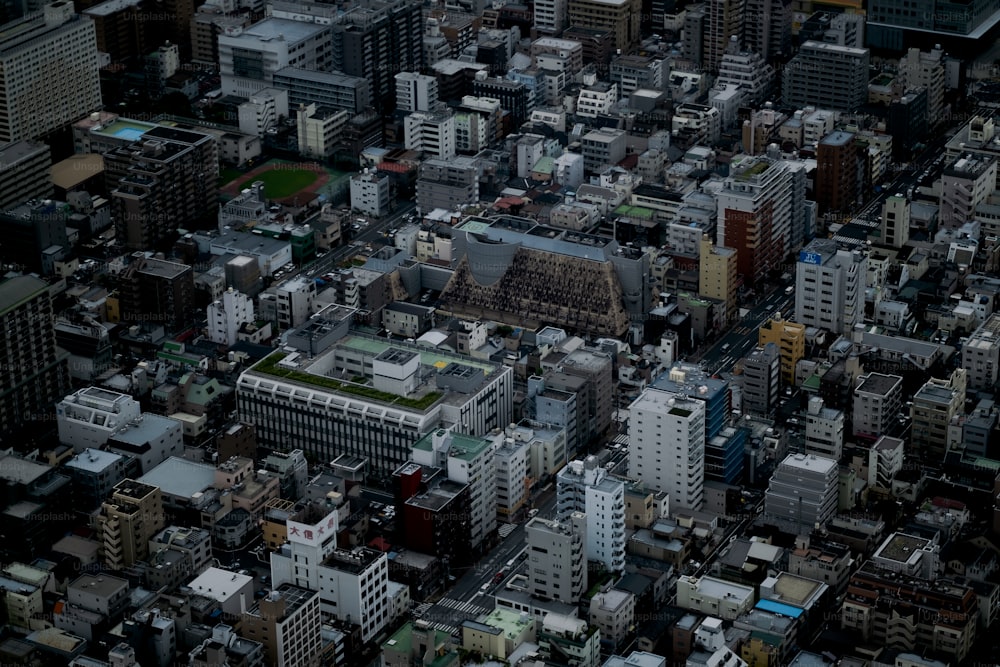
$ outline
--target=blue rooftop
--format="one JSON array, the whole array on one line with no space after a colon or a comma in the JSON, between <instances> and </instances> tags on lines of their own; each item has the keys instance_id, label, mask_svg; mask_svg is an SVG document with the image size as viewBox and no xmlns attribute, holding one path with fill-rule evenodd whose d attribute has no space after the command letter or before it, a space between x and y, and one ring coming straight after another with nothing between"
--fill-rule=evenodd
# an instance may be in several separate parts
<instances>
[{"instance_id":1,"label":"blue rooftop","mask_svg":"<svg viewBox=\"0 0 1000 667\"><path fill-rule=\"evenodd\" d=\"M763 599L758 601L755 607L762 610L789 617L797 619L802 615L803 611L802 609L778 602L770 600Z\"/></svg>"}]
</instances>

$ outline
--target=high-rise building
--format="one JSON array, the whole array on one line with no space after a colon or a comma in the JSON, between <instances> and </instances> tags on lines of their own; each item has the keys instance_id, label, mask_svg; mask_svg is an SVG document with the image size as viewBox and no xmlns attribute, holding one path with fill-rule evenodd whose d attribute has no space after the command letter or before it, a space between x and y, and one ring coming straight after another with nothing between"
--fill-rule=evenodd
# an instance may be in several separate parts
<instances>
[{"instance_id":1,"label":"high-rise building","mask_svg":"<svg viewBox=\"0 0 1000 667\"><path fill-rule=\"evenodd\" d=\"M60 128L101 107L98 53L93 22L74 14L73 3L62 0L45 6L42 14L33 14L6 24L0 38L0 69L4 74L0 83L0 143L38 138Z\"/></svg>"},{"instance_id":2,"label":"high-rise building","mask_svg":"<svg viewBox=\"0 0 1000 667\"><path fill-rule=\"evenodd\" d=\"M332 59L330 39L330 26L318 24L311 21L271 17L245 28L236 28L218 35L218 50L221 85L224 94L248 98L259 91L272 86L275 72L289 66L326 72L331 69Z\"/></svg>"},{"instance_id":3,"label":"high-rise building","mask_svg":"<svg viewBox=\"0 0 1000 667\"><path fill-rule=\"evenodd\" d=\"M770 271L776 268L791 249L792 229L804 226L803 212L794 207L795 200L805 200L805 181L797 178L785 162L762 156L734 160L724 186L717 196L717 245L736 249L738 270L746 283L753 284L765 278Z\"/></svg>"},{"instance_id":4,"label":"high-rise building","mask_svg":"<svg viewBox=\"0 0 1000 667\"><path fill-rule=\"evenodd\" d=\"M149 552L149 541L165 527L165 516L160 488L129 479L116 485L110 499L102 504L98 520L105 564L112 570L122 570L146 558Z\"/></svg>"},{"instance_id":5,"label":"high-rise building","mask_svg":"<svg viewBox=\"0 0 1000 667\"><path fill-rule=\"evenodd\" d=\"M813 396L809 400L806 413L805 442L805 453L839 461L842 455L845 423L845 415L843 411L824 406L823 399L817 396Z\"/></svg>"},{"instance_id":6,"label":"high-rise building","mask_svg":"<svg viewBox=\"0 0 1000 667\"><path fill-rule=\"evenodd\" d=\"M839 470L837 461L827 458L803 454L789 454L776 468L765 496L765 518L776 523L783 529L798 534L811 534L816 527L822 527L835 514L837 507Z\"/></svg>"},{"instance_id":7,"label":"high-rise building","mask_svg":"<svg viewBox=\"0 0 1000 667\"><path fill-rule=\"evenodd\" d=\"M716 72L729 45L732 37L739 39L743 36L746 10L746 0L706 0L703 4L704 22L702 66L709 71Z\"/></svg>"},{"instance_id":8,"label":"high-rise building","mask_svg":"<svg viewBox=\"0 0 1000 667\"><path fill-rule=\"evenodd\" d=\"M316 591L286 583L277 587L242 614L241 632L246 638L263 644L266 661L269 665L313 667L319 664L318 657L322 648L320 597Z\"/></svg>"},{"instance_id":9,"label":"high-rise building","mask_svg":"<svg viewBox=\"0 0 1000 667\"><path fill-rule=\"evenodd\" d=\"M575 512L570 515L568 522L556 522L537 517L530 520L525 527L528 558L528 589L531 595L575 605L587 588L587 559L586 555L587 529L587 519L585 515Z\"/></svg>"},{"instance_id":10,"label":"high-rise building","mask_svg":"<svg viewBox=\"0 0 1000 667\"><path fill-rule=\"evenodd\" d=\"M456 156L456 135L454 114L450 112L425 112L417 111L406 116L404 120L404 145L406 149L420 151L428 157L450 160Z\"/></svg>"},{"instance_id":11,"label":"high-rise building","mask_svg":"<svg viewBox=\"0 0 1000 667\"><path fill-rule=\"evenodd\" d=\"M944 107L945 73L944 53L939 47L928 52L924 52L917 48L909 48L905 56L901 57L898 70L905 90L926 89L927 93L928 116L932 126L942 121L941 115Z\"/></svg>"},{"instance_id":12,"label":"high-rise building","mask_svg":"<svg viewBox=\"0 0 1000 667\"><path fill-rule=\"evenodd\" d=\"M67 391L69 384L66 354L57 348L53 323L52 300L48 284L37 278L29 276L19 276L0 282L0 326L4 332L0 339L0 427L5 448L14 445L18 442L6 438L29 427L40 428L51 421L55 405Z\"/></svg>"},{"instance_id":13,"label":"high-rise building","mask_svg":"<svg viewBox=\"0 0 1000 667\"><path fill-rule=\"evenodd\" d=\"M699 294L723 302L725 309L725 322L731 322L736 314L736 299L738 292L738 255L736 249L715 245L706 234L702 239L700 246L699 279Z\"/></svg>"},{"instance_id":14,"label":"high-rise building","mask_svg":"<svg viewBox=\"0 0 1000 667\"><path fill-rule=\"evenodd\" d=\"M413 0L358 0L353 6L338 15L331 27L333 36L333 56L332 69L353 76L365 77L370 83L373 104L380 112L393 109L396 95L394 72L421 72L424 66L422 4Z\"/></svg>"},{"instance_id":15,"label":"high-rise building","mask_svg":"<svg viewBox=\"0 0 1000 667\"><path fill-rule=\"evenodd\" d=\"M893 194L886 198L882 208L881 219L881 239L883 244L897 248L904 246L909 240L910 212L910 202L901 194Z\"/></svg>"},{"instance_id":16,"label":"high-rise building","mask_svg":"<svg viewBox=\"0 0 1000 667\"><path fill-rule=\"evenodd\" d=\"M869 74L869 50L811 41L807 41L801 46L798 54L785 66L782 84L782 100L787 107L800 108L811 105L818 108L852 112L867 103Z\"/></svg>"},{"instance_id":17,"label":"high-rise building","mask_svg":"<svg viewBox=\"0 0 1000 667\"><path fill-rule=\"evenodd\" d=\"M642 15L642 0L568 0L569 24L574 27L610 30L614 35L614 47L626 52L639 43L640 36L640 27Z\"/></svg>"},{"instance_id":18,"label":"high-rise building","mask_svg":"<svg viewBox=\"0 0 1000 667\"><path fill-rule=\"evenodd\" d=\"M222 299L216 300L207 307L208 339L213 342L221 345L232 346L237 342L237 335L242 325L255 322L253 303L249 297L230 288L223 294Z\"/></svg>"},{"instance_id":19,"label":"high-rise building","mask_svg":"<svg viewBox=\"0 0 1000 667\"><path fill-rule=\"evenodd\" d=\"M976 207L986 202L986 198L994 192L998 171L997 160L990 156L984 156L971 153L963 153L946 166L942 174L939 219L940 226L946 229L957 229L975 217Z\"/></svg>"},{"instance_id":20,"label":"high-rise building","mask_svg":"<svg viewBox=\"0 0 1000 667\"><path fill-rule=\"evenodd\" d=\"M779 347L773 343L768 343L753 349L743 362L744 375L743 390L743 400L744 410L756 415L765 416L769 415L777 400L781 381L781 361Z\"/></svg>"},{"instance_id":21,"label":"high-rise building","mask_svg":"<svg viewBox=\"0 0 1000 667\"><path fill-rule=\"evenodd\" d=\"M25 140L0 145L0 173L4 174L0 182L0 211L5 211L18 204L34 199L44 199L52 196L54 189L50 172L52 165L50 149L46 144Z\"/></svg>"},{"instance_id":22,"label":"high-rise building","mask_svg":"<svg viewBox=\"0 0 1000 667\"><path fill-rule=\"evenodd\" d=\"M586 556L588 560L599 562L610 572L624 572L626 542L625 521L624 482L610 477L594 456L589 456L583 461L577 460L569 463L557 476L557 510L559 521L569 523L574 512L586 514Z\"/></svg>"},{"instance_id":23,"label":"high-rise building","mask_svg":"<svg viewBox=\"0 0 1000 667\"><path fill-rule=\"evenodd\" d=\"M853 329L854 325L862 321L864 316L864 291L867 274L867 257L859 250L850 251L839 248L835 241L827 239L816 239L800 252L796 272L795 321L801 324L815 327L839 334L849 334Z\"/></svg>"},{"instance_id":24,"label":"high-rise building","mask_svg":"<svg viewBox=\"0 0 1000 667\"><path fill-rule=\"evenodd\" d=\"M747 50L758 54L767 62L778 56L790 53L792 45L793 15L793 2L789 0L746 0L746 7L743 37L743 42Z\"/></svg>"},{"instance_id":25,"label":"high-rise building","mask_svg":"<svg viewBox=\"0 0 1000 667\"><path fill-rule=\"evenodd\" d=\"M436 77L412 72L402 72L394 76L396 95L396 110L407 112L420 111L429 112L438 104L438 83Z\"/></svg>"},{"instance_id":26,"label":"high-rise building","mask_svg":"<svg viewBox=\"0 0 1000 667\"><path fill-rule=\"evenodd\" d=\"M115 220L118 240L129 249L145 251L174 238L174 234L179 227L189 225L217 212L217 196L216 183L219 171L218 145L214 136L194 131L167 127L156 127L145 132L136 143L114 149L105 154L105 171L112 202L112 213Z\"/></svg>"},{"instance_id":27,"label":"high-rise building","mask_svg":"<svg viewBox=\"0 0 1000 667\"><path fill-rule=\"evenodd\" d=\"M869 47L901 53L908 47L928 48L933 45L942 44L953 53L972 52L983 46L983 42L1000 20L995 3L990 0L972 0L960 2L949 0L872 0L867 6L867 40Z\"/></svg>"},{"instance_id":28,"label":"high-rise building","mask_svg":"<svg viewBox=\"0 0 1000 667\"><path fill-rule=\"evenodd\" d=\"M858 378L858 384L854 391L852 427L852 434L873 442L894 423L902 406L902 377L871 372Z\"/></svg>"},{"instance_id":29,"label":"high-rise building","mask_svg":"<svg viewBox=\"0 0 1000 667\"><path fill-rule=\"evenodd\" d=\"M782 379L786 386L795 386L795 372L798 361L805 356L805 325L775 317L767 321L758 331L758 345L773 343L778 346L780 354Z\"/></svg>"},{"instance_id":30,"label":"high-rise building","mask_svg":"<svg viewBox=\"0 0 1000 667\"><path fill-rule=\"evenodd\" d=\"M817 161L815 191L815 199L822 212L834 211L849 212L858 204L859 186L859 152L854 133L836 131L825 136L817 145L816 156Z\"/></svg>"},{"instance_id":31,"label":"high-rise building","mask_svg":"<svg viewBox=\"0 0 1000 667\"><path fill-rule=\"evenodd\" d=\"M912 422L910 445L912 449L911 454L925 456L942 456L947 449L949 425L954 417L964 411L968 373L964 368L957 368L948 379L931 378L914 394L910 414Z\"/></svg>"},{"instance_id":32,"label":"high-rise building","mask_svg":"<svg viewBox=\"0 0 1000 667\"><path fill-rule=\"evenodd\" d=\"M966 370L968 378L968 386L973 389L992 392L1000 376L1000 314L994 313L970 335L962 350L962 367Z\"/></svg>"},{"instance_id":33,"label":"high-rise building","mask_svg":"<svg viewBox=\"0 0 1000 667\"><path fill-rule=\"evenodd\" d=\"M540 35L560 35L566 26L567 14L567 0L536 0L533 7L534 26Z\"/></svg>"},{"instance_id":34,"label":"high-rise building","mask_svg":"<svg viewBox=\"0 0 1000 667\"><path fill-rule=\"evenodd\" d=\"M188 321L194 304L194 288L193 269L188 265L147 256L142 253L134 253L131 260L119 277L118 285L121 317L122 321L140 323L160 323L169 328L178 328Z\"/></svg>"},{"instance_id":35,"label":"high-rise building","mask_svg":"<svg viewBox=\"0 0 1000 667\"><path fill-rule=\"evenodd\" d=\"M704 482L706 429L705 404L701 401L679 394L648 387L630 406L629 433L629 477L636 480L649 489L668 492L672 506L685 509L700 509L704 499Z\"/></svg>"}]
</instances>

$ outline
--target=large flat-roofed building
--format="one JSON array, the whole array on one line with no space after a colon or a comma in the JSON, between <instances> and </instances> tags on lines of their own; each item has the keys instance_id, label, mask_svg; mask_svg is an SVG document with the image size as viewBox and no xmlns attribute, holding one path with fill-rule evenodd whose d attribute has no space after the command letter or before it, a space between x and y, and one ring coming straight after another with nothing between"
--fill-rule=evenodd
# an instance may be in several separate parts
<instances>
[{"instance_id":1,"label":"large flat-roofed building","mask_svg":"<svg viewBox=\"0 0 1000 667\"><path fill-rule=\"evenodd\" d=\"M872 0L867 4L866 41L871 48L900 53L910 46L925 48L941 44L951 53L973 53L978 49L985 48L990 38L995 36L996 28L1000 21L1000 8L990 0L969 0L965 1L941 0Z\"/></svg>"},{"instance_id":2,"label":"large flat-roofed building","mask_svg":"<svg viewBox=\"0 0 1000 667\"><path fill-rule=\"evenodd\" d=\"M0 143L41 137L68 124L101 106L98 53L94 23L74 13L73 3L61 0L45 6L41 14L35 13L5 24L0 31L0 69L4 74L0 83Z\"/></svg>"},{"instance_id":3,"label":"large flat-roofed building","mask_svg":"<svg viewBox=\"0 0 1000 667\"><path fill-rule=\"evenodd\" d=\"M411 445L422 436L443 425L455 425L472 436L482 436L509 423L513 414L513 369L493 362L477 360L456 354L352 332L308 357L308 351L277 352L243 373L237 383L237 404L243 419L255 425L261 447L278 450L298 448L327 460L344 453L367 457L373 468L389 473L407 460Z\"/></svg>"},{"instance_id":4,"label":"large flat-roofed building","mask_svg":"<svg viewBox=\"0 0 1000 667\"><path fill-rule=\"evenodd\" d=\"M860 377L854 392L853 407L852 432L854 436L872 440L877 438L893 424L902 406L902 377L872 372Z\"/></svg>"},{"instance_id":5,"label":"large flat-roofed building","mask_svg":"<svg viewBox=\"0 0 1000 667\"><path fill-rule=\"evenodd\" d=\"M272 87L275 73L279 70L291 66L319 71L329 70L332 60L329 26L311 22L271 17L245 28L234 28L229 33L218 35L218 52L223 94L249 97L264 88Z\"/></svg>"},{"instance_id":6,"label":"large flat-roofed building","mask_svg":"<svg viewBox=\"0 0 1000 667\"><path fill-rule=\"evenodd\" d=\"M97 387L87 387L67 396L58 404L56 412L60 443L72 445L77 454L88 448L101 449L112 436L126 425L138 419L141 414L140 403L128 395Z\"/></svg>"},{"instance_id":7,"label":"large flat-roofed building","mask_svg":"<svg viewBox=\"0 0 1000 667\"><path fill-rule=\"evenodd\" d=\"M273 87L287 90L289 108L294 109L302 105L316 104L323 107L359 113L369 107L371 103L370 85L367 79L334 72L323 72L291 66L275 71L273 78Z\"/></svg>"},{"instance_id":8,"label":"large flat-roofed building","mask_svg":"<svg viewBox=\"0 0 1000 667\"><path fill-rule=\"evenodd\" d=\"M791 454L777 466L767 491L765 501L765 516L784 529L799 533L810 533L814 527L823 526L834 514L837 508L838 488L838 463L834 460L809 454Z\"/></svg>"},{"instance_id":9,"label":"large flat-roofed building","mask_svg":"<svg viewBox=\"0 0 1000 667\"><path fill-rule=\"evenodd\" d=\"M499 216L490 218L470 217L454 230L453 257L457 262L456 269L441 295L444 310L474 319L489 317L515 325L533 328L548 324L579 332L603 336L622 336L630 327L630 314L634 320L646 316L650 300L648 256L620 246L614 239L549 227L528 219L511 216Z\"/></svg>"},{"instance_id":10,"label":"large flat-roofed building","mask_svg":"<svg viewBox=\"0 0 1000 667\"><path fill-rule=\"evenodd\" d=\"M614 36L614 46L624 52L636 45L640 38L640 24L642 20L642 4L636 0L568 0L569 24L576 27L603 29L610 30Z\"/></svg>"},{"instance_id":11,"label":"large flat-roofed building","mask_svg":"<svg viewBox=\"0 0 1000 667\"><path fill-rule=\"evenodd\" d=\"M0 145L0 173L4 174L0 182L0 212L19 204L34 199L44 199L52 196L54 189L50 171L52 164L50 148L45 144L26 140L21 140Z\"/></svg>"},{"instance_id":12,"label":"large flat-roofed building","mask_svg":"<svg viewBox=\"0 0 1000 667\"><path fill-rule=\"evenodd\" d=\"M785 105L796 109L811 105L818 108L849 112L857 109L866 103L868 95L869 67L869 50L815 41L806 41L800 48L799 52L784 69L782 85L782 99Z\"/></svg>"}]
</instances>

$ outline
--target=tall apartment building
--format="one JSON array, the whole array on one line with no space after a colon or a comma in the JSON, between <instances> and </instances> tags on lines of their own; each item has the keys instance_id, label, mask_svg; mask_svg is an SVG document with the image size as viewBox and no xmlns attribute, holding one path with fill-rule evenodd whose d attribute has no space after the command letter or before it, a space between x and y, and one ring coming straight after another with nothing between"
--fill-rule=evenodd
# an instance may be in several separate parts
<instances>
[{"instance_id":1,"label":"tall apartment building","mask_svg":"<svg viewBox=\"0 0 1000 667\"><path fill-rule=\"evenodd\" d=\"M784 530L794 531L798 534L811 534L816 526L822 527L836 513L838 494L838 462L831 459L805 454L790 454L776 467L765 496L765 516L767 520L775 522Z\"/></svg>"},{"instance_id":2,"label":"tall apartment building","mask_svg":"<svg viewBox=\"0 0 1000 667\"><path fill-rule=\"evenodd\" d=\"M909 241L909 231L911 210L909 201L901 194L893 194L886 198L882 208L881 217L881 237L882 243L899 249Z\"/></svg>"},{"instance_id":3,"label":"tall apartment building","mask_svg":"<svg viewBox=\"0 0 1000 667\"><path fill-rule=\"evenodd\" d=\"M798 54L785 66L782 84L782 100L787 107L800 108L811 105L819 108L850 112L854 111L866 103L868 98L869 64L869 50L812 41L807 41L801 46Z\"/></svg>"},{"instance_id":4,"label":"tall apartment building","mask_svg":"<svg viewBox=\"0 0 1000 667\"><path fill-rule=\"evenodd\" d=\"M419 212L428 213L437 208L454 211L462 207L479 203L480 199L480 176L484 166L480 159L463 156L453 158L429 158L420 164L416 186L416 202Z\"/></svg>"},{"instance_id":5,"label":"tall apartment building","mask_svg":"<svg viewBox=\"0 0 1000 667\"><path fill-rule=\"evenodd\" d=\"M753 284L763 279L769 271L777 267L791 249L792 229L804 226L804 220L795 218L794 200L805 200L805 183L798 181L785 163L765 157L757 156L735 161L731 166L731 172L717 198L717 245L736 249L738 270L746 283Z\"/></svg>"},{"instance_id":6,"label":"tall apartment building","mask_svg":"<svg viewBox=\"0 0 1000 667\"><path fill-rule=\"evenodd\" d=\"M716 88L722 88L729 83L737 87L745 104L756 106L763 104L773 93L772 89L776 72L763 55L749 50L740 50L738 41L733 37L729 47L719 64L719 72L716 82Z\"/></svg>"},{"instance_id":7,"label":"tall apartment building","mask_svg":"<svg viewBox=\"0 0 1000 667\"><path fill-rule=\"evenodd\" d=\"M348 125L353 112L332 107L319 107L314 103L307 105L302 105L296 110L298 143L299 152L301 156L323 159L328 159L343 146L341 141L344 129Z\"/></svg>"},{"instance_id":8,"label":"tall apartment building","mask_svg":"<svg viewBox=\"0 0 1000 667\"><path fill-rule=\"evenodd\" d=\"M170 329L181 327L189 320L194 303L194 288L193 269L188 265L146 256L142 253L134 253L130 262L119 276L118 283L121 321L140 323L159 323Z\"/></svg>"},{"instance_id":9,"label":"tall apartment building","mask_svg":"<svg viewBox=\"0 0 1000 667\"><path fill-rule=\"evenodd\" d=\"M960 155L946 166L942 174L939 219L940 226L946 229L957 229L975 217L976 208L985 201L994 191L998 173L997 159L991 156L984 156L971 153L965 153Z\"/></svg>"},{"instance_id":10,"label":"tall apartment building","mask_svg":"<svg viewBox=\"0 0 1000 667\"><path fill-rule=\"evenodd\" d=\"M367 215L378 218L388 214L390 210L391 195L390 179L387 173L365 168L363 172L353 175L350 180L350 194L351 208Z\"/></svg>"},{"instance_id":11,"label":"tall apartment building","mask_svg":"<svg viewBox=\"0 0 1000 667\"><path fill-rule=\"evenodd\" d=\"M805 417L806 421L805 430L805 453L827 458L836 461L840 460L843 449L845 422L845 415L843 411L824 406L823 399L817 396L812 396L809 400Z\"/></svg>"},{"instance_id":12,"label":"tall apartment building","mask_svg":"<svg viewBox=\"0 0 1000 667\"><path fill-rule=\"evenodd\" d=\"M411 448L411 459L417 464L444 469L449 479L455 482L469 485L470 495L470 536L473 549L482 549L490 544L497 527L497 474L492 441L484 438L469 436L439 428L419 439Z\"/></svg>"},{"instance_id":13,"label":"tall apartment building","mask_svg":"<svg viewBox=\"0 0 1000 667\"><path fill-rule=\"evenodd\" d=\"M262 89L272 87L275 72L290 66L319 71L331 70L332 58L330 36L330 26L317 24L309 21L270 17L245 28L235 28L218 35L218 50L221 85L224 94L248 98Z\"/></svg>"},{"instance_id":14,"label":"tall apartment building","mask_svg":"<svg viewBox=\"0 0 1000 667\"><path fill-rule=\"evenodd\" d=\"M247 28L250 24L250 18L248 14L232 15L223 13L219 7L215 5L203 4L193 15L190 26L191 57L192 62L214 66L219 62L218 38L220 34Z\"/></svg>"},{"instance_id":15,"label":"tall apartment building","mask_svg":"<svg viewBox=\"0 0 1000 667\"><path fill-rule=\"evenodd\" d=\"M456 139L455 118L452 112L418 112L408 114L404 120L404 145L407 150L413 150L423 152L426 156L449 160L456 156Z\"/></svg>"},{"instance_id":16,"label":"tall apartment building","mask_svg":"<svg viewBox=\"0 0 1000 667\"><path fill-rule=\"evenodd\" d=\"M704 22L702 42L703 49L702 60L702 67L716 73L733 36L740 40L744 32L746 0L705 0L703 4Z\"/></svg>"},{"instance_id":17,"label":"tall apartment building","mask_svg":"<svg viewBox=\"0 0 1000 667\"><path fill-rule=\"evenodd\" d=\"M747 50L758 54L766 61L771 61L777 56L790 53L792 48L793 14L793 3L789 0L746 0L743 42Z\"/></svg>"},{"instance_id":18,"label":"tall apartment building","mask_svg":"<svg viewBox=\"0 0 1000 667\"><path fill-rule=\"evenodd\" d=\"M859 377L853 396L852 431L853 436L875 441L894 422L902 407L902 377L871 372Z\"/></svg>"},{"instance_id":19,"label":"tall apartment building","mask_svg":"<svg viewBox=\"0 0 1000 667\"><path fill-rule=\"evenodd\" d=\"M744 411L761 416L769 415L777 401L781 380L781 358L778 345L771 342L753 349L743 361L743 401Z\"/></svg>"},{"instance_id":20,"label":"tall apartment building","mask_svg":"<svg viewBox=\"0 0 1000 667\"><path fill-rule=\"evenodd\" d=\"M18 276L0 282L0 326L3 334L0 338L0 433L13 434L30 427L41 428L46 421L50 421L56 404L68 390L69 382L66 354L57 348L53 323L52 299L47 282L31 276ZM15 445L14 441L7 441L5 446Z\"/></svg>"},{"instance_id":21,"label":"tall apartment building","mask_svg":"<svg viewBox=\"0 0 1000 667\"><path fill-rule=\"evenodd\" d=\"M88 5L80 13L94 23L97 49L100 53L105 54L115 63L136 63L155 47L154 41L162 26L158 21L142 20L144 11L148 12L149 6L142 0L109 0Z\"/></svg>"},{"instance_id":22,"label":"tall apartment building","mask_svg":"<svg viewBox=\"0 0 1000 667\"><path fill-rule=\"evenodd\" d=\"M495 442L493 451L496 474L496 512L499 520L510 522L514 521L528 501L528 492L533 479L530 474L529 457L532 449L528 443L505 433L497 433L494 437Z\"/></svg>"},{"instance_id":23,"label":"tall apartment building","mask_svg":"<svg viewBox=\"0 0 1000 667\"><path fill-rule=\"evenodd\" d=\"M931 378L914 394L910 414L912 421L910 445L914 454L937 456L942 456L947 451L948 441L948 426L956 415L964 411L968 373L963 367L953 371L949 379Z\"/></svg>"},{"instance_id":24,"label":"tall apartment building","mask_svg":"<svg viewBox=\"0 0 1000 667\"><path fill-rule=\"evenodd\" d=\"M576 511L570 515L568 522L558 522L535 517L525 525L528 559L528 586L530 594L542 598L575 605L587 588L587 560L586 556L587 528L587 517Z\"/></svg>"},{"instance_id":25,"label":"tall apartment building","mask_svg":"<svg viewBox=\"0 0 1000 667\"><path fill-rule=\"evenodd\" d=\"M970 335L962 351L962 368L966 370L969 388L979 390L992 391L1000 377L1000 314L994 313Z\"/></svg>"},{"instance_id":26,"label":"tall apartment building","mask_svg":"<svg viewBox=\"0 0 1000 667\"><path fill-rule=\"evenodd\" d=\"M835 333L849 334L855 325L864 319L864 291L867 274L867 258L860 250L851 251L840 249L835 241L827 239L814 239L799 255L796 272L795 319L800 324L817 327Z\"/></svg>"},{"instance_id":27,"label":"tall apartment building","mask_svg":"<svg viewBox=\"0 0 1000 667\"><path fill-rule=\"evenodd\" d=\"M207 306L208 340L221 345L232 346L237 342L237 334L243 324L254 323L255 319L252 299L230 287L223 294L222 298L215 301Z\"/></svg>"},{"instance_id":28,"label":"tall apartment building","mask_svg":"<svg viewBox=\"0 0 1000 667\"><path fill-rule=\"evenodd\" d=\"M393 109L396 94L394 74L400 72L421 72L424 64L422 4L413 0L358 0L351 8L337 16L332 26L333 48L332 69L353 76L363 77L369 81L373 104L377 110L384 112Z\"/></svg>"},{"instance_id":29,"label":"tall apartment building","mask_svg":"<svg viewBox=\"0 0 1000 667\"><path fill-rule=\"evenodd\" d=\"M571 461L557 476L557 511L560 522L569 522L574 513L586 514L586 556L589 561L600 562L609 572L623 572L625 565L626 537L625 530L625 485L623 481L611 478L595 457L589 455L585 461Z\"/></svg>"},{"instance_id":30,"label":"tall apartment building","mask_svg":"<svg viewBox=\"0 0 1000 667\"><path fill-rule=\"evenodd\" d=\"M939 48L935 48L927 53L917 48L909 48L905 56L900 58L898 71L905 90L912 90L925 89L927 93L927 108L929 121L932 126L939 122L944 107L945 71L944 52Z\"/></svg>"},{"instance_id":31,"label":"tall apartment building","mask_svg":"<svg viewBox=\"0 0 1000 667\"><path fill-rule=\"evenodd\" d=\"M699 295L722 301L725 308L724 320L728 322L732 321L736 315L736 299L738 292L738 254L735 249L714 244L706 234L700 243L699 264Z\"/></svg>"},{"instance_id":32,"label":"tall apartment building","mask_svg":"<svg viewBox=\"0 0 1000 667\"><path fill-rule=\"evenodd\" d=\"M0 145L0 173L4 174L0 182L0 211L5 211L19 204L34 199L45 199L52 196L54 189L50 172L52 165L50 149L46 144L27 140L20 140Z\"/></svg>"},{"instance_id":33,"label":"tall apartment building","mask_svg":"<svg viewBox=\"0 0 1000 667\"><path fill-rule=\"evenodd\" d=\"M157 487L128 479L116 485L110 499L103 503L98 518L99 533L102 542L104 563L112 570L122 570L146 558L149 552L149 543L166 525L161 490Z\"/></svg>"},{"instance_id":34,"label":"tall apartment building","mask_svg":"<svg viewBox=\"0 0 1000 667\"><path fill-rule=\"evenodd\" d=\"M795 386L795 372L798 361L805 356L805 325L777 318L771 318L758 330L758 345L765 345L772 343L778 346L781 359L781 369L782 379L786 386Z\"/></svg>"},{"instance_id":35,"label":"tall apartment building","mask_svg":"<svg viewBox=\"0 0 1000 667\"><path fill-rule=\"evenodd\" d=\"M642 13L642 4L640 0L568 0L568 12L569 24L574 27L610 30L614 36L614 47L626 52L639 43L640 37L640 29Z\"/></svg>"},{"instance_id":36,"label":"tall apartment building","mask_svg":"<svg viewBox=\"0 0 1000 667\"><path fill-rule=\"evenodd\" d=\"M323 612L331 614L339 620L359 625L363 641L370 641L382 631L390 620L389 597L387 593L388 579L388 558L385 553L365 547L357 547L351 550L337 548L324 560L319 568L319 585L320 607Z\"/></svg>"},{"instance_id":37,"label":"tall apartment building","mask_svg":"<svg viewBox=\"0 0 1000 667\"><path fill-rule=\"evenodd\" d=\"M436 77L412 72L402 72L394 76L396 96L396 110L410 112L419 111L430 112L438 103L438 82Z\"/></svg>"},{"instance_id":38,"label":"tall apartment building","mask_svg":"<svg viewBox=\"0 0 1000 667\"><path fill-rule=\"evenodd\" d=\"M317 667L322 646L322 618L320 608L320 596L316 591L286 583L277 587L242 615L241 636L263 644L267 665Z\"/></svg>"},{"instance_id":39,"label":"tall apartment building","mask_svg":"<svg viewBox=\"0 0 1000 667\"><path fill-rule=\"evenodd\" d=\"M98 53L94 23L75 14L72 3L62 0L45 6L42 14L33 14L6 24L0 38L0 68L4 73L0 86L0 143L37 138L64 127L84 115L101 107Z\"/></svg>"},{"instance_id":40,"label":"tall apartment building","mask_svg":"<svg viewBox=\"0 0 1000 667\"><path fill-rule=\"evenodd\" d=\"M706 411L704 403L686 396L648 387L630 406L629 433L629 477L636 480L646 488L667 492L672 506L685 509L700 509L704 499L705 448L706 438Z\"/></svg>"},{"instance_id":41,"label":"tall apartment building","mask_svg":"<svg viewBox=\"0 0 1000 667\"><path fill-rule=\"evenodd\" d=\"M533 15L534 27L540 35L560 35L567 24L567 6L568 0L537 0L533 7Z\"/></svg>"},{"instance_id":42,"label":"tall apartment building","mask_svg":"<svg viewBox=\"0 0 1000 667\"><path fill-rule=\"evenodd\" d=\"M130 250L147 250L165 242L174 240L173 235L179 227L189 225L217 212L217 192L215 187L219 171L218 143L213 135L167 127L156 127L145 132L139 142L114 149L105 154L105 171L112 202L112 210L118 240Z\"/></svg>"},{"instance_id":43,"label":"tall apartment building","mask_svg":"<svg viewBox=\"0 0 1000 667\"><path fill-rule=\"evenodd\" d=\"M602 170L606 167L616 165L625 158L627 146L627 134L625 130L609 127L591 130L581 138L585 169L593 173Z\"/></svg>"},{"instance_id":44,"label":"tall apartment building","mask_svg":"<svg viewBox=\"0 0 1000 667\"><path fill-rule=\"evenodd\" d=\"M836 131L825 136L817 146L816 156L817 162L815 192L815 199L822 212L835 211L849 212L858 204L859 186L859 153L854 134L842 131Z\"/></svg>"}]
</instances>

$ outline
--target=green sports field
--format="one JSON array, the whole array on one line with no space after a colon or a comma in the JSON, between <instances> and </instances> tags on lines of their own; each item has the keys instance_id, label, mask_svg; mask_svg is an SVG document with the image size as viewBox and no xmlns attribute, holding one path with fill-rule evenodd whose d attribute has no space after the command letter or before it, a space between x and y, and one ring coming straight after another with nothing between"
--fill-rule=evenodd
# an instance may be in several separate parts
<instances>
[{"instance_id":1,"label":"green sports field","mask_svg":"<svg viewBox=\"0 0 1000 667\"><path fill-rule=\"evenodd\" d=\"M253 182L260 181L264 182L264 194L268 199L277 200L289 197L312 185L318 178L319 172L314 169L296 169L290 165L280 164L273 168L246 179L238 185L239 190L250 187Z\"/></svg>"}]
</instances>

